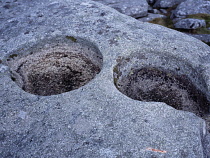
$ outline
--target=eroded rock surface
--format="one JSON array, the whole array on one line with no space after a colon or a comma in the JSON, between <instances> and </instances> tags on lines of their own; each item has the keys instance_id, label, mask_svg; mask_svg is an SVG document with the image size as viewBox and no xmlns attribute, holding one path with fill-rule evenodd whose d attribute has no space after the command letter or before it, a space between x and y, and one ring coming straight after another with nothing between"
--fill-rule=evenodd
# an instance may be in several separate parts
<instances>
[{"instance_id":1,"label":"eroded rock surface","mask_svg":"<svg viewBox=\"0 0 210 158\"><path fill-rule=\"evenodd\" d=\"M0 156L5 157L22 157L26 158L37 157L70 157L77 158L82 157L99 158L115 157L150 158L154 157L161 158L204 158L208 157L209 137L205 121L192 112L176 109L166 103L154 101L152 102L135 100L125 95L115 87L116 80L113 74L118 71L114 68L120 63L125 65L123 74L130 71L129 76L134 73L131 68L135 70L145 65L156 68L169 70L174 69L181 75L185 74L189 77L192 84L201 91L204 96L209 100L210 84L210 49L207 45L196 39L176 31L157 25L140 22L131 17L121 14L115 10L99 3L87 0L48 0L42 1L15 0L11 1L1 1L0 46L1 50L0 57L0 141ZM77 87L59 94L35 95L30 91L24 90L15 80L14 72L22 72L26 76L33 76L34 72L27 68L35 68L41 65L40 72L50 72L54 82L38 78L37 83L41 82L42 87L49 89L60 84L58 79L60 74L66 74L66 69L74 68L71 72L76 71L82 74L94 74L88 75L88 82ZM80 44L80 40L84 41L83 46L92 46L83 48L82 58L78 58L78 50L71 47L66 50L63 42ZM77 72L75 76L70 75L65 85L71 85L71 79L83 84L84 78L74 78L79 76ZM51 46L51 41L56 41L54 50ZM17 81L22 83L26 78L20 75L21 79ZM33 59L33 55L45 55ZM41 73L46 77L49 73ZM37 76L40 76L39 71L36 71ZM72 59L80 61L75 63ZM9 64L17 62L14 66ZM42 52L47 49L47 54ZM13 69L16 64L18 69ZM57 49L58 45L62 49ZM96 67L100 71L95 71Z\"/></svg>"},{"instance_id":2,"label":"eroded rock surface","mask_svg":"<svg viewBox=\"0 0 210 158\"><path fill-rule=\"evenodd\" d=\"M188 15L202 13L206 14L210 14L210 1L204 0L195 0L197 1L191 0L185 0L187 1L183 2L180 4L179 5L174 12L174 16L177 18L182 18L187 16Z\"/></svg>"},{"instance_id":3,"label":"eroded rock surface","mask_svg":"<svg viewBox=\"0 0 210 158\"><path fill-rule=\"evenodd\" d=\"M12 78L22 89L30 93L44 96L49 95L53 95L58 94L76 89L84 85L88 82L95 77L96 74L100 72L102 65L103 58L99 51L90 44L85 44L82 41L71 36L67 36L64 38L62 37L54 39L48 40L47 48L43 48L39 46L34 46L31 51L30 55L24 55L18 58L14 61L8 61L8 64L10 67Z\"/></svg>"},{"instance_id":4,"label":"eroded rock surface","mask_svg":"<svg viewBox=\"0 0 210 158\"><path fill-rule=\"evenodd\" d=\"M186 1L184 0L157 0L154 5L154 7L163 8L167 8L172 7L181 3L182 2Z\"/></svg>"},{"instance_id":5,"label":"eroded rock surface","mask_svg":"<svg viewBox=\"0 0 210 158\"><path fill-rule=\"evenodd\" d=\"M207 43L210 43L210 34L189 34L189 35L194 37L198 39Z\"/></svg>"},{"instance_id":6,"label":"eroded rock surface","mask_svg":"<svg viewBox=\"0 0 210 158\"><path fill-rule=\"evenodd\" d=\"M186 19L184 19L180 20L174 24L175 29L176 28L187 29L191 30L189 29L195 29L203 27L206 27L206 23L205 20L196 19L188 18Z\"/></svg>"},{"instance_id":7,"label":"eroded rock surface","mask_svg":"<svg viewBox=\"0 0 210 158\"><path fill-rule=\"evenodd\" d=\"M102 3L111 7L117 10L122 13L132 17L137 18L147 16L148 8L148 4L146 0L134 0L130 1L126 0L93 0L101 3Z\"/></svg>"},{"instance_id":8,"label":"eroded rock surface","mask_svg":"<svg viewBox=\"0 0 210 158\"><path fill-rule=\"evenodd\" d=\"M166 16L165 15L157 14L148 13L148 16L147 16L143 18L139 18L138 20L144 22L152 21L153 20L157 18L166 18Z\"/></svg>"}]
</instances>

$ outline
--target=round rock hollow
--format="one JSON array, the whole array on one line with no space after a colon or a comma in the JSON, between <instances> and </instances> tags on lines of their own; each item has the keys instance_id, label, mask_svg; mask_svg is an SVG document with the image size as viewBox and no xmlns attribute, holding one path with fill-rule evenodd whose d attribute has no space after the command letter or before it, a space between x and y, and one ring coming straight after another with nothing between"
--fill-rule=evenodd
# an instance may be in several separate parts
<instances>
[{"instance_id":1,"label":"round rock hollow","mask_svg":"<svg viewBox=\"0 0 210 158\"><path fill-rule=\"evenodd\" d=\"M209 107L210 103L207 97L207 93L205 83L202 78L198 70L194 69L187 63L183 61L180 61L172 57L162 56L156 56L158 55L147 53L149 54L135 54L127 58L122 58L117 60L118 64L114 68L114 82L119 91L131 98L136 100L145 101L165 102L167 104L179 110L182 110L192 112L199 116L204 117L209 113Z\"/></svg>"},{"instance_id":2,"label":"round rock hollow","mask_svg":"<svg viewBox=\"0 0 210 158\"><path fill-rule=\"evenodd\" d=\"M92 79L99 73L102 67L102 56L98 49L92 44L86 41L72 37L67 36L63 39L59 39L43 44L37 45L27 50L27 54L18 56L18 57L11 61L9 63L12 78L23 90L33 94L45 96L58 94L76 89L84 85Z\"/></svg>"}]
</instances>

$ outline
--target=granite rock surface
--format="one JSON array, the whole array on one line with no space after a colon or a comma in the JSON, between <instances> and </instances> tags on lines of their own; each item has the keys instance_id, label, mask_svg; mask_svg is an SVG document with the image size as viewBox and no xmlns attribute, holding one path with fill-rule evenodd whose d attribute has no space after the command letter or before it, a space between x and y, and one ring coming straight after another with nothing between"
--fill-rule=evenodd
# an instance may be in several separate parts
<instances>
[{"instance_id":1,"label":"granite rock surface","mask_svg":"<svg viewBox=\"0 0 210 158\"><path fill-rule=\"evenodd\" d=\"M198 39L207 43L209 43L210 41L210 34L187 34L194 37Z\"/></svg>"},{"instance_id":2,"label":"granite rock surface","mask_svg":"<svg viewBox=\"0 0 210 158\"><path fill-rule=\"evenodd\" d=\"M182 2L186 1L184 0L157 0L153 6L159 8L167 8L172 7L181 3Z\"/></svg>"},{"instance_id":3,"label":"granite rock surface","mask_svg":"<svg viewBox=\"0 0 210 158\"><path fill-rule=\"evenodd\" d=\"M151 21L157 18L166 18L166 16L164 15L158 14L148 13L148 16L141 18L137 19L140 21L145 22Z\"/></svg>"},{"instance_id":4,"label":"granite rock surface","mask_svg":"<svg viewBox=\"0 0 210 158\"><path fill-rule=\"evenodd\" d=\"M188 95L186 87L190 82L204 99L209 99L210 85L210 47L196 39L181 33L161 26L138 21L99 3L88 0L49 0L43 1L11 0L9 1L0 1L1 22L0 27L0 110L0 156L5 157L22 157L26 158L37 157L56 157L123 158L129 157L136 158L165 158L206 158L209 154L209 137L205 121L195 113L181 110L159 101L145 101L136 100L120 91L117 78L125 77L126 81L133 75L138 76L134 70L143 67L146 71L143 76L147 75L149 80L144 78L146 89L151 89L149 83L155 83L156 79L163 80L162 87L167 90L169 85L163 84L168 80L176 80L183 88L184 94ZM203 115L208 114L209 103L205 102L206 107L200 107ZM27 90L26 86L38 88L38 91ZM85 81L79 78L80 74L86 77ZM40 93L40 87L45 90L44 94ZM133 91L134 83L128 91ZM50 86L55 89L52 95ZM75 80L66 80L73 77Z\"/></svg>"},{"instance_id":5,"label":"granite rock surface","mask_svg":"<svg viewBox=\"0 0 210 158\"><path fill-rule=\"evenodd\" d=\"M187 0L185 1L178 5L179 6L175 9L174 14L173 12L175 18L183 18L187 16L188 15L201 13L206 14L210 14L210 1L204 0L195 0L197 1L191 0Z\"/></svg>"},{"instance_id":6,"label":"granite rock surface","mask_svg":"<svg viewBox=\"0 0 210 158\"><path fill-rule=\"evenodd\" d=\"M130 1L126 0L93 0L101 3L102 3L111 7L117 10L122 13L132 17L137 18L147 16L148 8L148 4L146 0L134 0Z\"/></svg>"},{"instance_id":7,"label":"granite rock surface","mask_svg":"<svg viewBox=\"0 0 210 158\"><path fill-rule=\"evenodd\" d=\"M182 19L175 23L174 26L175 28L188 29L198 29L196 28L206 27L206 23L205 20L195 19L189 18L185 18L187 19Z\"/></svg>"}]
</instances>

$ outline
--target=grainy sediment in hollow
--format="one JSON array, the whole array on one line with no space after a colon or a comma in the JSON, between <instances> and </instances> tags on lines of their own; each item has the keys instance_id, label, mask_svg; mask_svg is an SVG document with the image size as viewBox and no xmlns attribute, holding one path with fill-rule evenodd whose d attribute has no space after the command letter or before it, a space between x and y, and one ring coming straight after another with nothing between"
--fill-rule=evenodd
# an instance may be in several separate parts
<instances>
[{"instance_id":1,"label":"grainy sediment in hollow","mask_svg":"<svg viewBox=\"0 0 210 158\"><path fill-rule=\"evenodd\" d=\"M198 116L206 120L208 129L210 132L209 109L210 102L205 90L206 86L201 74L188 63L177 59L172 57L162 56L157 56L154 54L143 54L135 53L130 56L125 58L119 58L116 65L113 70L114 83L117 88L120 92L133 99L141 101L150 102L163 102L173 107L178 110L182 110L187 111L194 113Z\"/></svg>"},{"instance_id":2,"label":"grainy sediment in hollow","mask_svg":"<svg viewBox=\"0 0 210 158\"><path fill-rule=\"evenodd\" d=\"M63 44L64 45L59 45L37 52L31 54L26 56L21 57L10 62L10 66L12 78L22 89L30 93L43 96L52 95L58 94L76 89L84 85L89 81L94 78L96 74L100 72L102 65L102 56L96 52L93 52L93 50L85 46L78 44L74 44L71 46Z\"/></svg>"}]
</instances>

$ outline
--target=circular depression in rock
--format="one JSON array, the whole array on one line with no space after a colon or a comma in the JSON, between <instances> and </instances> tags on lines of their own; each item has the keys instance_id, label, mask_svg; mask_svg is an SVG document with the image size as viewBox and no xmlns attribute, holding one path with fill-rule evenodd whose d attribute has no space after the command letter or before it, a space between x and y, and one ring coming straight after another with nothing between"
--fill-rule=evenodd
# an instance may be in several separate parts
<instances>
[{"instance_id":1,"label":"circular depression in rock","mask_svg":"<svg viewBox=\"0 0 210 158\"><path fill-rule=\"evenodd\" d=\"M209 109L210 103L208 99L207 94L205 87L205 83L202 79L198 71L194 69L188 64L182 61L177 60L171 57L164 57L156 56L152 54L144 55L136 55L126 58L122 58L117 60L118 64L114 68L114 83L118 90L127 96L133 99L143 101L165 102L167 104L179 110L182 110L192 112L199 116L204 117L209 114Z\"/></svg>"},{"instance_id":2,"label":"circular depression in rock","mask_svg":"<svg viewBox=\"0 0 210 158\"><path fill-rule=\"evenodd\" d=\"M84 40L68 36L68 37L59 38L51 41L49 40L42 42L31 48L26 51L25 55L21 55L17 57L13 60L9 61L9 65L11 72L11 77L23 90L36 95L46 96L58 94L76 89L84 85L92 79L99 73L102 67L102 63L103 61L102 56L98 49L91 43Z\"/></svg>"}]
</instances>

